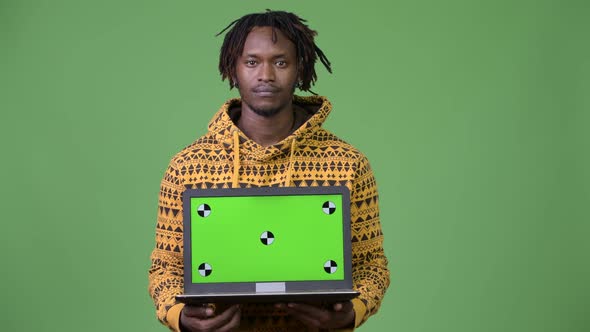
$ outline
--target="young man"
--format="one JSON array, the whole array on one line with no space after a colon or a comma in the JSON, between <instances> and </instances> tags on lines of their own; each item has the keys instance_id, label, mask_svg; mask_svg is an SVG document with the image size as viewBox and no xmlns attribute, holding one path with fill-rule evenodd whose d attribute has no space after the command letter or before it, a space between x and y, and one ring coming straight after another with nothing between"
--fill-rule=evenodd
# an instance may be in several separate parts
<instances>
[{"instance_id":1,"label":"young man","mask_svg":"<svg viewBox=\"0 0 590 332\"><path fill-rule=\"evenodd\" d=\"M314 331L326 329L352 330L377 311L389 282L389 273L382 245L383 240L379 218L378 199L375 181L367 159L362 153L321 127L331 110L331 103L323 96L302 97L294 95L295 88L307 92L316 79L314 65L318 57L330 72L330 62L314 42L315 31L309 29L304 20L291 13L274 11L264 13L247 15L230 24L221 49L219 68L223 79L229 79L230 88L237 87L241 97L227 101L210 121L208 133L181 151L172 158L161 184L155 248L152 254L152 265L149 272L149 291L155 303L159 320L173 331L223 331L236 330L259 331ZM361 295L352 301L324 306L300 303L264 304L245 304L223 308L212 306L190 306L175 302L175 295L183 293L183 272L181 195L186 188L233 188L259 186L347 186L351 191L352 271L354 287Z\"/></svg>"}]
</instances>

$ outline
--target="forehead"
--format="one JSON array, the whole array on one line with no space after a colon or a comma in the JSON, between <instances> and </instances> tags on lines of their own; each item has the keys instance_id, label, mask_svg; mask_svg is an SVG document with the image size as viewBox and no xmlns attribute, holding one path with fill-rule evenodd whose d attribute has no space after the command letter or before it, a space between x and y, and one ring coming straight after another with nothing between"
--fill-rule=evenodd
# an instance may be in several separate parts
<instances>
[{"instance_id":1,"label":"forehead","mask_svg":"<svg viewBox=\"0 0 590 332\"><path fill-rule=\"evenodd\" d=\"M288 39L280 29L276 28L274 30L276 38L273 42L273 28L266 26L264 27L254 27L247 36L245 41L242 56L255 55L260 56L281 54L295 57L296 55L295 45Z\"/></svg>"}]
</instances>

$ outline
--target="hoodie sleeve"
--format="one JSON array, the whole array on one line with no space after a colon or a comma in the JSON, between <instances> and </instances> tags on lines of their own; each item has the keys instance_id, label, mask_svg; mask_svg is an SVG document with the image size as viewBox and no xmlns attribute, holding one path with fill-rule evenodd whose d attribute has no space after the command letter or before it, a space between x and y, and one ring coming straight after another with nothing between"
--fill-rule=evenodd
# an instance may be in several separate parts
<instances>
[{"instance_id":1,"label":"hoodie sleeve","mask_svg":"<svg viewBox=\"0 0 590 332\"><path fill-rule=\"evenodd\" d=\"M356 314L355 327L361 326L369 317L377 312L390 281L388 266L388 261L385 255L383 245L383 235L380 222L377 189L375 179L367 158L363 156L358 162L355 179L352 184L351 197L351 226L352 248L352 269L353 285L360 293L359 297L353 300L354 309Z\"/></svg>"},{"instance_id":2,"label":"hoodie sleeve","mask_svg":"<svg viewBox=\"0 0 590 332\"><path fill-rule=\"evenodd\" d=\"M157 317L160 322L168 327L173 331L179 331L179 319L183 304L176 304L175 295L183 293L183 264L182 243L183 239L182 228L182 203L181 196L184 189L179 179L178 172L172 162L166 171L161 183L158 208L156 231L156 243L151 255L151 266L149 270L149 292L155 304Z\"/></svg>"}]
</instances>

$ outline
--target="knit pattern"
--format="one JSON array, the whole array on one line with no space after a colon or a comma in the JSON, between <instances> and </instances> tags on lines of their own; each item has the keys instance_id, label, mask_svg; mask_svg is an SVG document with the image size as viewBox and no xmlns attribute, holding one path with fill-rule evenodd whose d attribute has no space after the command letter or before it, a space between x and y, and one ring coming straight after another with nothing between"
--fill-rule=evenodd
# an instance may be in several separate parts
<instances>
[{"instance_id":1,"label":"knit pattern","mask_svg":"<svg viewBox=\"0 0 590 332\"><path fill-rule=\"evenodd\" d=\"M351 210L352 272L354 288L362 294L358 297L367 308L359 325L378 310L389 283L389 273L383 249L383 236L380 223L377 187L368 160L361 152L321 127L331 110L331 105L326 98L317 96L307 97L295 97L294 102L304 106L318 105L310 119L288 137L274 146L264 147L249 139L236 127L229 117L228 110L240 104L239 99L232 99L225 103L211 121L208 133L175 155L172 159L161 182L156 230L156 244L151 256L151 266L149 272L149 291L154 301L158 319L168 327L172 324L166 320L168 310L176 304L175 295L183 293L183 241L182 192L187 189L212 188L232 188L232 178L237 175L239 187L286 186L347 186L351 193ZM249 331L306 331L305 327L271 304L243 304L240 328ZM239 148L239 169L234 169L234 148ZM239 147L235 147L232 142L233 131L239 131ZM291 180L286 184L287 168L291 168ZM296 148L290 150L294 139Z\"/></svg>"}]
</instances>

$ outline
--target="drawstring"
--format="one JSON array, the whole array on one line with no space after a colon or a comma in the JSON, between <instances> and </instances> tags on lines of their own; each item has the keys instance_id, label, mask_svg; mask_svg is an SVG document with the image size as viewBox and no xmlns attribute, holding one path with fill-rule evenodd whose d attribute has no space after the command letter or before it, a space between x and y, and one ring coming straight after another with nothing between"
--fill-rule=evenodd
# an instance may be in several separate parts
<instances>
[{"instance_id":1,"label":"drawstring","mask_svg":"<svg viewBox=\"0 0 590 332\"><path fill-rule=\"evenodd\" d=\"M240 147L239 146L239 135L236 129L233 132L233 141L234 145L233 149L234 153L234 164L233 171L232 184L232 188L237 188L240 186L238 185L239 175L240 160L239 151Z\"/></svg>"},{"instance_id":2,"label":"drawstring","mask_svg":"<svg viewBox=\"0 0 590 332\"><path fill-rule=\"evenodd\" d=\"M292 142L290 152L289 160L288 164L287 171L286 179L283 185L285 187L290 186L291 180L292 171L293 163L294 152L295 148L296 139L293 139Z\"/></svg>"}]
</instances>

